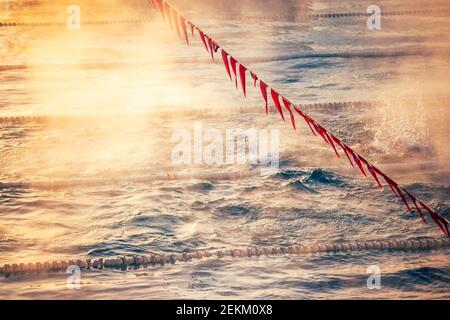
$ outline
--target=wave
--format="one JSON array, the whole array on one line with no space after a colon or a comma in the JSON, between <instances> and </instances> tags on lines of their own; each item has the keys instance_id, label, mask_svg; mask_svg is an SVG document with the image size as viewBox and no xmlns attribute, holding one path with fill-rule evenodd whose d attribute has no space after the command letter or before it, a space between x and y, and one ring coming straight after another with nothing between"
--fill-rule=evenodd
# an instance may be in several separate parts
<instances>
[{"instance_id":1,"label":"wave","mask_svg":"<svg viewBox=\"0 0 450 320\"><path fill-rule=\"evenodd\" d=\"M308 187L300 181L298 180L294 182L289 183L291 184L289 185L296 190L298 191L302 191L308 193L318 194L319 192L309 187Z\"/></svg>"},{"instance_id":2,"label":"wave","mask_svg":"<svg viewBox=\"0 0 450 320\"><path fill-rule=\"evenodd\" d=\"M213 190L214 189L214 185L212 183L208 182L202 182L204 183L199 183L192 185L187 188L187 190L200 193L207 193Z\"/></svg>"},{"instance_id":3,"label":"wave","mask_svg":"<svg viewBox=\"0 0 450 320\"><path fill-rule=\"evenodd\" d=\"M339 176L331 172L321 169L315 169L305 180L306 183L314 184L318 184L337 187L340 188L349 188L352 186L351 185L345 182L342 177Z\"/></svg>"},{"instance_id":4,"label":"wave","mask_svg":"<svg viewBox=\"0 0 450 320\"><path fill-rule=\"evenodd\" d=\"M215 215L221 218L227 217L232 218L244 217L251 220L258 218L259 214L260 214L259 209L256 208L248 205L226 205L228 206L223 206L218 208L215 212Z\"/></svg>"}]
</instances>

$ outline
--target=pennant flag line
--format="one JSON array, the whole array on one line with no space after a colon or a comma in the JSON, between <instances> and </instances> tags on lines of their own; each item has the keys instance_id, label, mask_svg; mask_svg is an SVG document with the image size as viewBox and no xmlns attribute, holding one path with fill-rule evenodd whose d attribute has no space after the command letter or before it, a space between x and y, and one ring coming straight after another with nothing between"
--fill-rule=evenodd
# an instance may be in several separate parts
<instances>
[{"instance_id":1,"label":"pennant flag line","mask_svg":"<svg viewBox=\"0 0 450 320\"><path fill-rule=\"evenodd\" d=\"M383 189L380 177L388 184L392 191L404 204L409 212L413 212L410 203L413 204L419 216L424 223L428 223L423 211L426 211L431 219L446 235L450 237L449 226L449 221L443 216L433 210L423 202L419 200L411 193L405 189L400 187L397 183L364 158L327 130L283 96L265 82L252 71L243 65L215 41L209 36L204 33L200 28L180 14L166 1L161 0L147 0L153 7L161 13L162 17L165 21L173 22L181 39L180 27L182 31L186 42L189 45L189 39L186 24L190 25L191 29L191 33L193 38L196 30L206 50L211 56L212 60L215 61L214 53L221 49L222 60L229 78L233 81L233 74L236 87L238 90L238 72L239 74L241 88L245 97L247 96L246 77L248 71L254 81L255 88L258 81L262 97L265 103L266 114L270 113L269 112L268 90L270 90L271 97L276 109L285 122L285 117L280 102L280 97L289 113L293 127L296 129L296 124L293 110L303 119L309 127L313 135L321 137L327 144L331 146L337 156L341 158L337 148L338 147L344 152L352 167L356 165L364 176L368 177L363 165L364 164L378 186ZM239 71L237 66L239 63Z\"/></svg>"}]
</instances>

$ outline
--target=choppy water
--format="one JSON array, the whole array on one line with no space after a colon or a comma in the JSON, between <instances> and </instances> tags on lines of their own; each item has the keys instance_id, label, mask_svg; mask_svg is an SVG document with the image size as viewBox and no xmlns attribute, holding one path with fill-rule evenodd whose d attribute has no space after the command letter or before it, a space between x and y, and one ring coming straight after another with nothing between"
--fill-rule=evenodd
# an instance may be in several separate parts
<instances>
[{"instance_id":1,"label":"choppy water","mask_svg":"<svg viewBox=\"0 0 450 320\"><path fill-rule=\"evenodd\" d=\"M349 240L412 239L442 235L437 228L420 224L418 217L409 215L389 191L377 192L372 182L363 179L343 163L302 125L296 133L276 116L266 117L257 90L245 101L229 82L221 64L212 65L199 43L187 49L138 1L118 1L114 7L91 1L81 7L89 18L107 19L154 17L155 24L88 27L76 32L53 28L0 28L1 65L26 63L31 69L0 71L0 115L91 115L87 118L59 121L0 124L0 183L113 178L120 180L160 173L211 174L210 179L188 179L180 181L120 182L100 186L51 189L0 188L0 264L82 257L101 257L159 252L188 252L196 250L261 245L269 246ZM392 17L384 19L381 32L368 31L363 18L327 19L312 21L228 21L205 16L201 2L177 3L204 29L270 83L295 102L310 103L325 101L384 100L385 106L332 107L307 110L347 142L448 217L450 212L448 125L450 103L448 99L448 17ZM367 252L232 260L218 259L124 272L120 271L83 272L81 291L67 290L65 274L34 275L1 279L0 298L111 298L115 299L168 298L308 299L313 298L449 298L450 270L449 249L409 252ZM205 129L262 128L280 129L281 167L277 174L222 181L214 179L216 173L228 172L258 172L260 168L252 166L172 166L172 131L182 127L192 132L194 123L200 121ZM65 1L41 3L0 13L0 19L12 21L35 21L65 18ZM313 1L313 8L320 12L366 11L363 1ZM382 290L367 290L367 267L378 264L382 273ZM385 2L386 10L408 9L404 1ZM246 2L245 13L257 15L265 12L263 8ZM239 112L239 108L261 106L260 112ZM209 109L204 111L179 114L179 110ZM168 115L157 115L152 112L168 110ZM275 10L289 10L285 7L278 5Z\"/></svg>"}]
</instances>

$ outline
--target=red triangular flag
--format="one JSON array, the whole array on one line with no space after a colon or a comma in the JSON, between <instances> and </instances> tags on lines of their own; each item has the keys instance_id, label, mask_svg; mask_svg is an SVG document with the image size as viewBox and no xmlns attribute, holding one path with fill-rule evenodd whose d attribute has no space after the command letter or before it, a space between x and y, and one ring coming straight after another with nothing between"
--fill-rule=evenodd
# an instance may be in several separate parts
<instances>
[{"instance_id":1,"label":"red triangular flag","mask_svg":"<svg viewBox=\"0 0 450 320\"><path fill-rule=\"evenodd\" d=\"M426 205L423 202L419 201L420 205L428 212L430 216L436 224L440 227L443 232L449 236L450 236L449 230L448 227L448 222L438 214Z\"/></svg>"},{"instance_id":2,"label":"red triangular flag","mask_svg":"<svg viewBox=\"0 0 450 320\"><path fill-rule=\"evenodd\" d=\"M274 103L284 122L285 120L284 115L282 110L281 107L279 100L279 96L278 92L277 92L273 89L271 89L271 95Z\"/></svg>"},{"instance_id":3,"label":"red triangular flag","mask_svg":"<svg viewBox=\"0 0 450 320\"><path fill-rule=\"evenodd\" d=\"M183 16L179 16L179 20L181 27L182 30L184 34L185 38L187 44L189 45L188 32L187 34L186 22L185 18Z\"/></svg>"},{"instance_id":4,"label":"red triangular flag","mask_svg":"<svg viewBox=\"0 0 450 320\"><path fill-rule=\"evenodd\" d=\"M237 60L233 58L230 54L230 62L232 70L234 74L235 78L236 89L238 88L237 81Z\"/></svg>"},{"instance_id":5,"label":"red triangular flag","mask_svg":"<svg viewBox=\"0 0 450 320\"><path fill-rule=\"evenodd\" d=\"M250 72L252 79L253 77L254 83L254 87L256 87L257 82L258 78L257 75L252 72Z\"/></svg>"},{"instance_id":6,"label":"red triangular flag","mask_svg":"<svg viewBox=\"0 0 450 320\"><path fill-rule=\"evenodd\" d=\"M188 21L187 23L190 25L192 37L195 37L194 28L195 30L195 25L191 22Z\"/></svg>"},{"instance_id":7,"label":"red triangular flag","mask_svg":"<svg viewBox=\"0 0 450 320\"><path fill-rule=\"evenodd\" d=\"M169 4L165 2L163 3L165 11L167 14L169 23L172 30L173 30L174 27L173 22L173 13L171 8Z\"/></svg>"},{"instance_id":8,"label":"red triangular flag","mask_svg":"<svg viewBox=\"0 0 450 320\"><path fill-rule=\"evenodd\" d=\"M160 0L157 0L157 3L162 16L164 20L166 20L166 16L165 12L164 5L165 2Z\"/></svg>"},{"instance_id":9,"label":"red triangular flag","mask_svg":"<svg viewBox=\"0 0 450 320\"><path fill-rule=\"evenodd\" d=\"M362 166L362 164L359 157L354 151L350 149L351 152L354 160L356 164L362 173L363 175L367 177L367 175Z\"/></svg>"},{"instance_id":10,"label":"red triangular flag","mask_svg":"<svg viewBox=\"0 0 450 320\"><path fill-rule=\"evenodd\" d=\"M313 124L314 128L316 131L322 138L327 144L330 144L324 133L325 131L322 127L313 120L311 118L311 123Z\"/></svg>"},{"instance_id":11,"label":"red triangular flag","mask_svg":"<svg viewBox=\"0 0 450 320\"><path fill-rule=\"evenodd\" d=\"M290 114L292 124L294 128L294 130L296 130L296 126L295 119L294 115L292 111L291 104L288 100L283 97L282 96L282 100L285 106L288 110Z\"/></svg>"},{"instance_id":12,"label":"red triangular flag","mask_svg":"<svg viewBox=\"0 0 450 320\"><path fill-rule=\"evenodd\" d=\"M313 135L316 136L316 134L313 129L310 123L310 119L311 120L307 115L294 105L294 108L297 113L302 117L303 117L305 121L308 125Z\"/></svg>"},{"instance_id":13,"label":"red triangular flag","mask_svg":"<svg viewBox=\"0 0 450 320\"><path fill-rule=\"evenodd\" d=\"M328 132L326 130L326 135L329 141L329 142L338 158L342 158L341 157L338 151L337 150L337 149L332 138Z\"/></svg>"},{"instance_id":14,"label":"red triangular flag","mask_svg":"<svg viewBox=\"0 0 450 320\"><path fill-rule=\"evenodd\" d=\"M213 61L215 60L214 55L215 49L215 45L212 39L205 35L210 51L211 56Z\"/></svg>"},{"instance_id":15,"label":"red triangular flag","mask_svg":"<svg viewBox=\"0 0 450 320\"><path fill-rule=\"evenodd\" d=\"M397 191L395 187L394 188L395 182L384 174L382 174L382 175L386 182L388 184L395 195L400 198L400 196Z\"/></svg>"},{"instance_id":16,"label":"red triangular flag","mask_svg":"<svg viewBox=\"0 0 450 320\"><path fill-rule=\"evenodd\" d=\"M320 125L316 123L316 127L319 128L320 134L321 136L328 145L332 146L339 158L340 158L339 154L338 154L333 142L329 136L327 130L325 129Z\"/></svg>"},{"instance_id":17,"label":"red triangular flag","mask_svg":"<svg viewBox=\"0 0 450 320\"><path fill-rule=\"evenodd\" d=\"M370 163L366 162L367 167L369 171L372 175L375 180L380 188L383 189L383 187L379 179L378 178L378 177L374 168Z\"/></svg>"},{"instance_id":18,"label":"red triangular flag","mask_svg":"<svg viewBox=\"0 0 450 320\"><path fill-rule=\"evenodd\" d=\"M355 166L352 160L351 159L350 154L349 156L349 152L347 147L346 145L343 149L352 167L354 168Z\"/></svg>"},{"instance_id":19,"label":"red triangular flag","mask_svg":"<svg viewBox=\"0 0 450 320\"><path fill-rule=\"evenodd\" d=\"M267 90L268 86L262 81L260 81L260 87L261 93L265 102L266 114L268 114L268 101Z\"/></svg>"},{"instance_id":20,"label":"red triangular flag","mask_svg":"<svg viewBox=\"0 0 450 320\"><path fill-rule=\"evenodd\" d=\"M245 98L246 96L246 73L247 69L241 64L239 64L239 68L240 78L242 88Z\"/></svg>"},{"instance_id":21,"label":"red triangular flag","mask_svg":"<svg viewBox=\"0 0 450 320\"><path fill-rule=\"evenodd\" d=\"M389 185L393 191L403 202L407 208L410 213L412 213L412 210L407 201L405 197L401 191L397 183L393 181L393 180L386 176L384 176L385 180Z\"/></svg>"},{"instance_id":22,"label":"red triangular flag","mask_svg":"<svg viewBox=\"0 0 450 320\"><path fill-rule=\"evenodd\" d=\"M152 5L155 9L157 9L156 0L148 0L148 3Z\"/></svg>"},{"instance_id":23,"label":"red triangular flag","mask_svg":"<svg viewBox=\"0 0 450 320\"><path fill-rule=\"evenodd\" d=\"M228 74L231 81L232 81L232 79L229 65L228 60L228 53L224 50L222 48L221 54L222 52L222 57L225 68Z\"/></svg>"},{"instance_id":24,"label":"red triangular flag","mask_svg":"<svg viewBox=\"0 0 450 320\"><path fill-rule=\"evenodd\" d=\"M208 53L209 53L209 49L207 44L206 42L205 35L198 27L197 29L198 31L201 39Z\"/></svg>"},{"instance_id":25,"label":"red triangular flag","mask_svg":"<svg viewBox=\"0 0 450 320\"><path fill-rule=\"evenodd\" d=\"M317 134L314 130L312 125L311 124L315 122L310 118L310 117L303 113L300 115L302 115L309 127L311 131L314 136L317 136Z\"/></svg>"},{"instance_id":26,"label":"red triangular flag","mask_svg":"<svg viewBox=\"0 0 450 320\"><path fill-rule=\"evenodd\" d=\"M412 194L405 189L403 189L404 191L409 197L411 201L414 205L422 221L426 224L428 224L428 223L422 211L418 205L417 200Z\"/></svg>"},{"instance_id":27,"label":"red triangular flag","mask_svg":"<svg viewBox=\"0 0 450 320\"><path fill-rule=\"evenodd\" d=\"M178 13L174 10L172 8L171 13L172 19L175 26L175 28L177 32L178 37L181 38L180 28L179 23L179 17Z\"/></svg>"},{"instance_id":28,"label":"red triangular flag","mask_svg":"<svg viewBox=\"0 0 450 320\"><path fill-rule=\"evenodd\" d=\"M330 134L331 137L335 143L339 145L346 155L352 167L354 167L354 165L349 155L349 153L346 146L340 140L334 136Z\"/></svg>"}]
</instances>

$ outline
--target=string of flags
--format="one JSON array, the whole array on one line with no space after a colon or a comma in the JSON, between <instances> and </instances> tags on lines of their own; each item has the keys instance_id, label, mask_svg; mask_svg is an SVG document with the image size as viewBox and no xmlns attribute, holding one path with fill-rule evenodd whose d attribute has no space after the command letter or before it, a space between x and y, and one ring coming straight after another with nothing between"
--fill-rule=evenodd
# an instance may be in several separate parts
<instances>
[{"instance_id":1,"label":"string of flags","mask_svg":"<svg viewBox=\"0 0 450 320\"><path fill-rule=\"evenodd\" d=\"M174 7L164 0L147 0L149 4L161 13L163 19L170 24L171 28L176 30L178 36L184 40L189 46L189 38L188 27L192 38L196 33L214 62L219 49L226 72L232 82L233 80L237 89L240 87L245 97L247 96L247 77L250 76L253 80L254 87L257 88L259 82L259 89L265 104L265 108L267 115L269 112L269 101L272 100L278 113L281 117L283 121L286 121L285 111L289 116L290 121L295 131L297 128L296 115L304 120L314 136L317 136L324 140L333 150L337 157L341 158L341 153L345 154L345 156L352 167L358 168L365 177L372 177L379 188L384 189L382 181L389 186L392 191L401 201L406 207L410 214L416 213L426 225L428 222L426 215L450 238L449 226L449 222L445 217L434 210L392 179L346 144L331 133L303 111L297 106L284 97L252 71L230 54L213 39L192 22L187 19L178 12Z\"/></svg>"}]
</instances>

